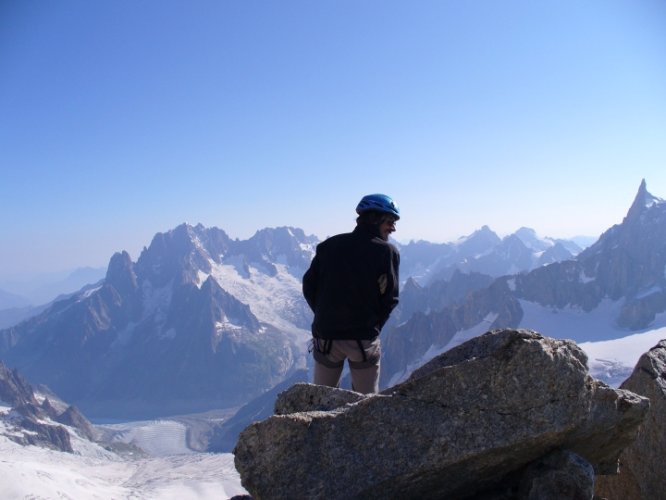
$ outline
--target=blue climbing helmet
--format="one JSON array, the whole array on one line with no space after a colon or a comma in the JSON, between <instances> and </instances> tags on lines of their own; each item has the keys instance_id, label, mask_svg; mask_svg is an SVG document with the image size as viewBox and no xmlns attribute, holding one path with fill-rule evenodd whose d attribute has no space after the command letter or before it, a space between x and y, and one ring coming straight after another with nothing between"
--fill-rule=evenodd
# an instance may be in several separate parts
<instances>
[{"instance_id":1,"label":"blue climbing helmet","mask_svg":"<svg viewBox=\"0 0 666 500\"><path fill-rule=\"evenodd\" d=\"M382 194L371 194L363 197L356 207L356 211L359 215L364 212L372 210L390 214L397 220L400 219L399 210L393 201L389 196Z\"/></svg>"}]
</instances>

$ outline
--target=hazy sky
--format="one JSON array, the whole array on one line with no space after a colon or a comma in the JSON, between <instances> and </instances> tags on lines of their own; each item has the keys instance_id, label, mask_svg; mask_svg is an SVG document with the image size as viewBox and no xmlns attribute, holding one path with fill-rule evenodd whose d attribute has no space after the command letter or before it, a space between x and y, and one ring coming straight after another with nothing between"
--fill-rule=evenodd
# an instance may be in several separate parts
<instances>
[{"instance_id":1,"label":"hazy sky","mask_svg":"<svg viewBox=\"0 0 666 500\"><path fill-rule=\"evenodd\" d=\"M0 0L0 275L105 265L114 252L126 249L135 261L156 232L168 231L184 221L223 228L231 237L247 238L260 228L291 225L321 237L353 229L356 204L364 194L383 191L394 198L402 210L396 240L452 241L486 224L502 236L527 225L546 237L596 236L623 219L643 177L653 195L666 198L666 2L655 0L424 1L354 0L204 1L134 0L60 1Z\"/></svg>"}]
</instances>

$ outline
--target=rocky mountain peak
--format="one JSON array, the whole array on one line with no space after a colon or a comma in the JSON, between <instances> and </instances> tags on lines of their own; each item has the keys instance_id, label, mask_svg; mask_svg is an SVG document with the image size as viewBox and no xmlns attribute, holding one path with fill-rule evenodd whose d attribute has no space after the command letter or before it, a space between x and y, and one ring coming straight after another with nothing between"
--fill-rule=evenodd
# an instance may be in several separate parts
<instances>
[{"instance_id":1,"label":"rocky mountain peak","mask_svg":"<svg viewBox=\"0 0 666 500\"><path fill-rule=\"evenodd\" d=\"M152 416L160 412L180 413L237 404L279 382L301 362L305 348L297 343L311 321L310 312L300 292L300 277L309 263L317 240L298 229L285 227L259 231L252 240L232 240L220 229L184 223L169 231L156 234L134 265L127 252L119 252L111 258L105 282L56 303L36 317L0 334L0 354L32 379L45 383L90 415L109 417L121 415L127 418Z\"/></svg>"},{"instance_id":2,"label":"rocky mountain peak","mask_svg":"<svg viewBox=\"0 0 666 500\"><path fill-rule=\"evenodd\" d=\"M521 240L524 245L531 249L539 251L543 251L552 246L552 242L539 238L539 237L534 229L526 227L520 227L514 234L517 238Z\"/></svg>"},{"instance_id":3,"label":"rocky mountain peak","mask_svg":"<svg viewBox=\"0 0 666 500\"><path fill-rule=\"evenodd\" d=\"M510 249L524 251L529 251L530 249L528 245L516 234L510 234L502 239L502 244L505 248Z\"/></svg>"},{"instance_id":4,"label":"rocky mountain peak","mask_svg":"<svg viewBox=\"0 0 666 500\"><path fill-rule=\"evenodd\" d=\"M207 274L211 272L211 263L221 263L227 259L233 259L240 256L245 263L255 263L272 275L276 273L274 264L281 263L297 269L299 273L306 268L312 257L317 240L316 236L308 236L300 229L289 227L268 228L258 231L248 240L231 240L225 232L217 228L206 228L200 224L194 226L184 223L169 232L156 234L150 246L142 252L137 265L143 275L157 286L163 286L175 277L181 282L196 283L199 270Z\"/></svg>"},{"instance_id":5,"label":"rocky mountain peak","mask_svg":"<svg viewBox=\"0 0 666 500\"><path fill-rule=\"evenodd\" d=\"M542 254L541 263L546 265L514 279L515 294L518 298L543 305L561 308L566 305L577 306L588 312L598 307L603 300L621 301L620 310L614 319L617 326L634 330L645 328L654 320L657 314L666 311L666 202L648 193L644 179L627 214L622 222L605 231L595 243L571 259L563 260L567 250L558 244ZM552 259L560 262L548 263Z\"/></svg>"},{"instance_id":6,"label":"rocky mountain peak","mask_svg":"<svg viewBox=\"0 0 666 500\"><path fill-rule=\"evenodd\" d=\"M265 250L271 253L282 252L292 252L301 250L303 245L312 245L318 242L317 238L313 236L306 236L302 229L290 227L278 227L276 228L267 228L257 231L250 240Z\"/></svg>"},{"instance_id":7,"label":"rocky mountain peak","mask_svg":"<svg viewBox=\"0 0 666 500\"><path fill-rule=\"evenodd\" d=\"M644 179L626 216L621 223L604 232L596 243L579 254L577 259L583 266L588 276L595 277L602 284L611 298L616 299L623 296L630 298L652 287L660 287L662 294L666 285L664 271L666 264L666 203L649 193Z\"/></svg>"},{"instance_id":8,"label":"rocky mountain peak","mask_svg":"<svg viewBox=\"0 0 666 500\"><path fill-rule=\"evenodd\" d=\"M292 269L294 273L299 275L307 269L312 258L318 239L314 236L307 236L301 229L290 227L279 227L275 228L266 228L256 232L249 240L239 242L231 252L242 254L247 261L259 264L271 275L276 274L275 264L283 264Z\"/></svg>"},{"instance_id":9,"label":"rocky mountain peak","mask_svg":"<svg viewBox=\"0 0 666 500\"><path fill-rule=\"evenodd\" d=\"M656 205L664 202L665 201L653 195L647 191L646 182L643 178L639 187L638 191L624 221L630 221L636 219L647 210Z\"/></svg>"},{"instance_id":10,"label":"rocky mountain peak","mask_svg":"<svg viewBox=\"0 0 666 500\"><path fill-rule=\"evenodd\" d=\"M410 291L418 291L422 290L423 287L419 285L417 281L413 278L409 277L403 286L403 292Z\"/></svg>"},{"instance_id":11,"label":"rocky mountain peak","mask_svg":"<svg viewBox=\"0 0 666 500\"><path fill-rule=\"evenodd\" d=\"M545 265L557 262L568 260L573 258L574 256L570 249L560 242L556 242L553 246L545 250L541 255L539 259L539 265Z\"/></svg>"},{"instance_id":12,"label":"rocky mountain peak","mask_svg":"<svg viewBox=\"0 0 666 500\"><path fill-rule=\"evenodd\" d=\"M179 282L196 282L198 271L210 272L210 256L204 245L204 241L208 240L205 229L200 225L194 226L184 223L165 233L156 233L149 247L142 252L136 265L138 272L159 288L174 279Z\"/></svg>"},{"instance_id":13,"label":"rocky mountain peak","mask_svg":"<svg viewBox=\"0 0 666 500\"><path fill-rule=\"evenodd\" d=\"M114 254L110 260L108 267L105 281L123 295L128 295L134 292L137 288L137 277L134 271L134 265L127 251L122 251Z\"/></svg>"},{"instance_id":14,"label":"rocky mountain peak","mask_svg":"<svg viewBox=\"0 0 666 500\"><path fill-rule=\"evenodd\" d=\"M494 232L486 225L483 226L466 237L461 238L457 243L461 250L471 252L482 253L499 244L501 240L498 235Z\"/></svg>"},{"instance_id":15,"label":"rocky mountain peak","mask_svg":"<svg viewBox=\"0 0 666 500\"><path fill-rule=\"evenodd\" d=\"M89 440L94 440L96 433L90 421L85 418L75 406L69 406L66 410L55 418L56 421L65 425L78 429L81 434Z\"/></svg>"}]
</instances>

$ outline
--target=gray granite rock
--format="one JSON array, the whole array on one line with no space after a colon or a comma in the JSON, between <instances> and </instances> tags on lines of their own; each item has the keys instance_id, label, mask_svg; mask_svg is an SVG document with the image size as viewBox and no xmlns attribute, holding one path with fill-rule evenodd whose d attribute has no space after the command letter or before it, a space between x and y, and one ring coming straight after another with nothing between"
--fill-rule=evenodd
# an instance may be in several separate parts
<instances>
[{"instance_id":1,"label":"gray granite rock","mask_svg":"<svg viewBox=\"0 0 666 500\"><path fill-rule=\"evenodd\" d=\"M364 396L329 388L297 385L280 399L281 414L248 426L241 434L235 450L235 462L244 486L255 499L272 498L470 498L501 485L502 481L559 448L569 449L599 469L615 463L623 445L632 439L648 408L648 401L630 392L612 389L587 375L586 356L573 342L551 339L526 330L501 330L482 335L438 357L414 373L410 379L378 395Z\"/></svg>"},{"instance_id":2,"label":"gray granite rock","mask_svg":"<svg viewBox=\"0 0 666 500\"><path fill-rule=\"evenodd\" d=\"M620 469L618 475L599 478L596 488L597 495L611 499L651 499L664 498L666 494L666 475L663 461L666 454L666 434L663 429L666 418L666 340L662 340L653 348L640 358L631 376L620 387L650 398L650 408L646 417L639 428L636 439L620 454Z\"/></svg>"},{"instance_id":3,"label":"gray granite rock","mask_svg":"<svg viewBox=\"0 0 666 500\"><path fill-rule=\"evenodd\" d=\"M595 475L592 466L585 460L579 456L569 451L556 451L532 463L522 474L518 498L526 500L590 500L594 494L594 485Z\"/></svg>"}]
</instances>

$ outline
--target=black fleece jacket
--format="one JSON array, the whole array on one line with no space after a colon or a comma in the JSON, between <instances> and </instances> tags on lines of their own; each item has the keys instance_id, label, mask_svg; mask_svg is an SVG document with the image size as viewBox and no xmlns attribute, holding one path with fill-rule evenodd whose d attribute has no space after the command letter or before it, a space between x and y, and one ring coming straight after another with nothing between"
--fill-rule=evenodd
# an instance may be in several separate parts
<instances>
[{"instance_id":1,"label":"black fleece jacket","mask_svg":"<svg viewBox=\"0 0 666 500\"><path fill-rule=\"evenodd\" d=\"M303 277L303 294L314 313L312 332L314 337L326 339L373 339L378 336L393 308L398 304L400 255L396 247L380 238L377 226L357 225L353 232L334 236L319 244L310 267Z\"/></svg>"}]
</instances>

